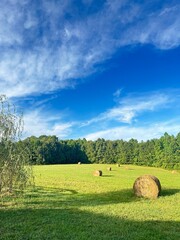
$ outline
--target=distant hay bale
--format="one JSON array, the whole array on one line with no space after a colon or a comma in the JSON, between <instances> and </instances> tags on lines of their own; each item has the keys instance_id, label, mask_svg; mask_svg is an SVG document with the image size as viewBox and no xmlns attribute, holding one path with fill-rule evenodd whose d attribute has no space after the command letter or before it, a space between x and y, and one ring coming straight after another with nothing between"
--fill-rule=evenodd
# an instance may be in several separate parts
<instances>
[{"instance_id":1,"label":"distant hay bale","mask_svg":"<svg viewBox=\"0 0 180 240\"><path fill-rule=\"evenodd\" d=\"M102 171L101 170L97 170L92 174L95 176L102 176Z\"/></svg>"},{"instance_id":2,"label":"distant hay bale","mask_svg":"<svg viewBox=\"0 0 180 240\"><path fill-rule=\"evenodd\" d=\"M81 163L82 162L78 162L79 166Z\"/></svg>"},{"instance_id":3,"label":"distant hay bale","mask_svg":"<svg viewBox=\"0 0 180 240\"><path fill-rule=\"evenodd\" d=\"M161 185L159 179L154 176L150 175L145 175L138 177L135 181L133 187L134 192L136 196L141 197L152 199L156 199L159 195L161 190Z\"/></svg>"},{"instance_id":4,"label":"distant hay bale","mask_svg":"<svg viewBox=\"0 0 180 240\"><path fill-rule=\"evenodd\" d=\"M127 170L133 170L133 169L127 166L124 168Z\"/></svg>"},{"instance_id":5,"label":"distant hay bale","mask_svg":"<svg viewBox=\"0 0 180 240\"><path fill-rule=\"evenodd\" d=\"M108 167L107 170L110 171L113 169L110 167Z\"/></svg>"}]
</instances>

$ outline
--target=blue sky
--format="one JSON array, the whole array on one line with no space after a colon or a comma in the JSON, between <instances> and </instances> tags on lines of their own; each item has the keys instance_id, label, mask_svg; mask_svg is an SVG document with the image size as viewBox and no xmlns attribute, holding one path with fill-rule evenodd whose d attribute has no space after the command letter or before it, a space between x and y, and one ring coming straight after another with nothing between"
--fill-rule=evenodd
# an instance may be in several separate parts
<instances>
[{"instance_id":1,"label":"blue sky","mask_svg":"<svg viewBox=\"0 0 180 240\"><path fill-rule=\"evenodd\" d=\"M165 132L176 135L180 130L180 4L178 0L154 0L150 1L130 0L79 0L75 1L65 0L0 0L0 94L6 94L24 113L24 119L25 123L24 136L56 135L61 139L70 139L85 138L94 140L98 138L112 139L126 139L135 138L139 140L145 140L160 137Z\"/></svg>"}]
</instances>

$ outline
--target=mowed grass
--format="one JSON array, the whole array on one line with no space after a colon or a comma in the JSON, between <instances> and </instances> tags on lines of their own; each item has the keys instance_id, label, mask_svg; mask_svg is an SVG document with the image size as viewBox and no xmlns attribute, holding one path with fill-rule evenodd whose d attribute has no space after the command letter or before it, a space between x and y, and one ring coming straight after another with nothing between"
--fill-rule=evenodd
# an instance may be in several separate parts
<instances>
[{"instance_id":1,"label":"mowed grass","mask_svg":"<svg viewBox=\"0 0 180 240\"><path fill-rule=\"evenodd\" d=\"M34 166L34 173L36 186L25 191L24 195L7 197L1 199L0 208L0 240L10 239L25 240L30 239L44 240L48 239L86 240L90 239L115 240L142 240L146 239L151 240L180 240L180 173L173 174L169 171L155 168L132 166L100 165L60 165ZM132 187L135 179L144 174L152 174L159 178L162 186L162 192L160 197L156 200L152 200L137 198L133 195ZM96 177L91 173L98 168L103 171L103 177ZM111 166L112 172L106 169Z\"/></svg>"}]
</instances>

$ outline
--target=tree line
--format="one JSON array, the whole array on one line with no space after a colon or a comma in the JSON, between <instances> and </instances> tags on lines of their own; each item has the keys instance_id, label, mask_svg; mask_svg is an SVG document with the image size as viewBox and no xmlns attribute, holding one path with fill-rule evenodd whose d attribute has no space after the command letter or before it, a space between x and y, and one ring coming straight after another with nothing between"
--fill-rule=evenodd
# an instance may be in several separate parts
<instances>
[{"instance_id":1,"label":"tree line","mask_svg":"<svg viewBox=\"0 0 180 240\"><path fill-rule=\"evenodd\" d=\"M65 164L81 162L82 163L106 163L111 164L115 163L124 164L132 164L148 166L160 167L172 169L180 169L180 133L175 136L166 133L158 139L153 139L151 140L138 142L136 139L130 139L129 141L119 140L107 140L100 138L95 141L88 140L84 139L72 140L60 140L55 136L49 136L43 135L39 137L32 136L27 138L24 140L17 143L20 148L28 148L31 154L31 164Z\"/></svg>"}]
</instances>

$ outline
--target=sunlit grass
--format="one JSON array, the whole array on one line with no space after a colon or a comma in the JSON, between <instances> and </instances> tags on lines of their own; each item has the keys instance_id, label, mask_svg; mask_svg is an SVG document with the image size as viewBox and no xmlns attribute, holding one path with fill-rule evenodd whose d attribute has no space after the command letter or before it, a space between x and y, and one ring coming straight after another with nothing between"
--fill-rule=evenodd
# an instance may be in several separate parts
<instances>
[{"instance_id":1,"label":"sunlit grass","mask_svg":"<svg viewBox=\"0 0 180 240\"><path fill-rule=\"evenodd\" d=\"M23 196L15 197L6 197L1 200L0 215L0 230L1 234L0 239L85 239L147 239L180 239L180 173L171 174L173 173L162 169L132 166L101 165L82 165L60 165L38 166L34 167L35 182L36 184L35 188L28 189ZM134 196L132 190L133 183L137 177L144 174L152 174L159 178L162 186L162 192L160 197L155 200L139 199ZM95 169L103 170L103 177L98 177L92 176ZM107 170L108 166L112 166L112 171Z\"/></svg>"}]
</instances>

